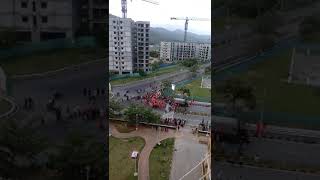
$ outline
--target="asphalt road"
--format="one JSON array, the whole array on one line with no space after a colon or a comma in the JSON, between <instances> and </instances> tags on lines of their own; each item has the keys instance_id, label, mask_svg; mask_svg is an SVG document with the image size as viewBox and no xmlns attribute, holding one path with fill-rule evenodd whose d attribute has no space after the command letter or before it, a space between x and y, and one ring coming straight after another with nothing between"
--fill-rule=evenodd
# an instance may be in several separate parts
<instances>
[{"instance_id":1,"label":"asphalt road","mask_svg":"<svg viewBox=\"0 0 320 180\"><path fill-rule=\"evenodd\" d=\"M296 172L284 171L270 169L251 167L243 166L241 167L223 163L217 162L213 162L213 179L218 180L319 180L320 176L318 175L313 175Z\"/></svg>"}]
</instances>

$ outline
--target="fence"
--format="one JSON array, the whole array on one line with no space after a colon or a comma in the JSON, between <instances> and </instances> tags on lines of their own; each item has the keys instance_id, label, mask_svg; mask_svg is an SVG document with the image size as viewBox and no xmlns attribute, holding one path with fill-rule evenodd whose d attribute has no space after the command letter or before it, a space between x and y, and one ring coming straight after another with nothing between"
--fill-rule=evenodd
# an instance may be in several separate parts
<instances>
[{"instance_id":1,"label":"fence","mask_svg":"<svg viewBox=\"0 0 320 180\"><path fill-rule=\"evenodd\" d=\"M96 47L96 42L95 38L90 36L85 36L87 37L81 37L74 39L57 39L40 42L30 42L15 46L16 47L5 49L0 49L0 59L5 59L10 57L14 57L28 55L36 52L40 52L54 50L68 48L79 48Z\"/></svg>"}]
</instances>

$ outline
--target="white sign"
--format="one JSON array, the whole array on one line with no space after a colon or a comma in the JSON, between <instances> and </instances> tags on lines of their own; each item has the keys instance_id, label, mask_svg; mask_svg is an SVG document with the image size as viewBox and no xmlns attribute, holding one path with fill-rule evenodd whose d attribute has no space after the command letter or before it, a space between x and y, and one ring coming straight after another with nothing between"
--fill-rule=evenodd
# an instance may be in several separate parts
<instances>
[{"instance_id":1,"label":"white sign","mask_svg":"<svg viewBox=\"0 0 320 180\"><path fill-rule=\"evenodd\" d=\"M172 84L172 89L174 92L175 88L175 84Z\"/></svg>"},{"instance_id":2,"label":"white sign","mask_svg":"<svg viewBox=\"0 0 320 180\"><path fill-rule=\"evenodd\" d=\"M133 151L131 155L131 158L135 158L133 159L137 158L138 154L138 151Z\"/></svg>"}]
</instances>

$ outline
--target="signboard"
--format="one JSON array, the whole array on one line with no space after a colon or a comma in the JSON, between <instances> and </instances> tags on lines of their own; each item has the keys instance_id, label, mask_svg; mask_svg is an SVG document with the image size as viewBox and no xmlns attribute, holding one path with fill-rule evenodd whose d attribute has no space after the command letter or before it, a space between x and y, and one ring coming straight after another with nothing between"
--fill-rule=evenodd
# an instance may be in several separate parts
<instances>
[{"instance_id":1,"label":"signboard","mask_svg":"<svg viewBox=\"0 0 320 180\"><path fill-rule=\"evenodd\" d=\"M172 85L172 90L174 91L175 90L175 86L177 85L173 84Z\"/></svg>"}]
</instances>

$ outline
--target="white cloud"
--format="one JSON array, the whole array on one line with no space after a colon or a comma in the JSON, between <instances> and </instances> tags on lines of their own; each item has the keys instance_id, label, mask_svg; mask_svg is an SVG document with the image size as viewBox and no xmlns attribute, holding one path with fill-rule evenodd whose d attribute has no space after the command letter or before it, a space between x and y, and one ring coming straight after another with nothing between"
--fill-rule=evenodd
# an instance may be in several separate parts
<instances>
[{"instance_id":1,"label":"white cloud","mask_svg":"<svg viewBox=\"0 0 320 180\"><path fill-rule=\"evenodd\" d=\"M181 20L170 20L170 17L191 17L206 18L211 19L211 0L154 0L160 2L160 5L156 5L140 0L128 0L127 4L127 17L132 19L136 21L138 20L143 21L150 21L151 25L152 26L170 28L168 29L184 29L184 25L185 21ZM188 28L189 32L204 34L211 34L211 21L189 21L189 25ZM109 12L117 16L122 16L121 7L121 0L109 0Z\"/></svg>"}]
</instances>

